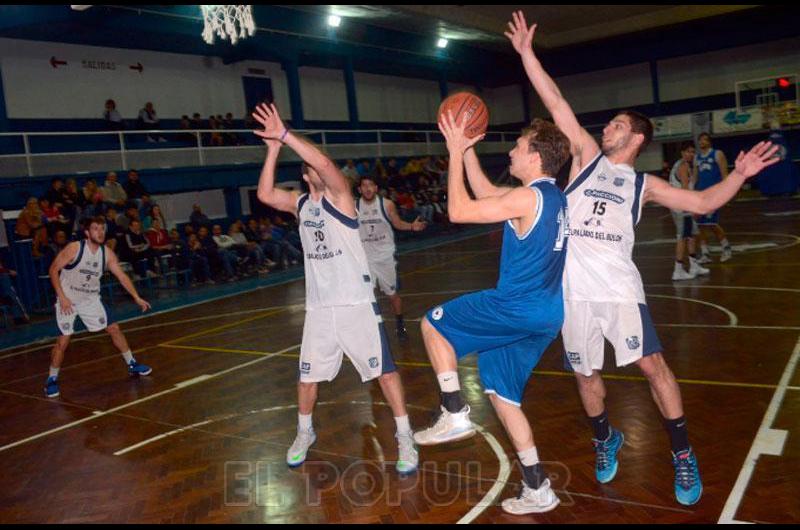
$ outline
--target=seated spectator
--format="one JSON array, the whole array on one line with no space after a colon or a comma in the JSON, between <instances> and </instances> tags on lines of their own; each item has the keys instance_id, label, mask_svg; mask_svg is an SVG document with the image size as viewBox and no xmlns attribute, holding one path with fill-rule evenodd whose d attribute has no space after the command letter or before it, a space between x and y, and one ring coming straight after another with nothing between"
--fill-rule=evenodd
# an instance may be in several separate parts
<instances>
[{"instance_id":1,"label":"seated spectator","mask_svg":"<svg viewBox=\"0 0 800 530\"><path fill-rule=\"evenodd\" d=\"M192 224L187 224L185 225L184 226L184 236L183 238L188 241L191 235L196 235L196 231Z\"/></svg>"},{"instance_id":2,"label":"seated spectator","mask_svg":"<svg viewBox=\"0 0 800 530\"><path fill-rule=\"evenodd\" d=\"M430 202L430 198L425 188L417 190L414 194L414 199L419 216L427 223L430 224L433 222L434 208Z\"/></svg>"},{"instance_id":3,"label":"seated spectator","mask_svg":"<svg viewBox=\"0 0 800 530\"><path fill-rule=\"evenodd\" d=\"M243 263L247 259L246 254L239 254L241 249L237 248L237 244L233 238L223 233L220 225L213 225L213 240L216 244L224 260L226 259L225 254L229 253L234 256L235 260L233 263L236 265L240 262L239 258L240 256Z\"/></svg>"},{"instance_id":4,"label":"seated spectator","mask_svg":"<svg viewBox=\"0 0 800 530\"><path fill-rule=\"evenodd\" d=\"M152 102L147 102L144 108L140 109L137 122L139 130L155 130L160 129L160 121L154 108ZM158 141L163 142L167 141L164 137L156 133L149 133L147 137L147 141L152 142Z\"/></svg>"},{"instance_id":5,"label":"seated spectator","mask_svg":"<svg viewBox=\"0 0 800 530\"><path fill-rule=\"evenodd\" d=\"M285 269L290 265L298 264L303 258L302 252L285 238L286 233L282 228L274 226L268 218L265 217L260 220L260 229L262 237L262 241L270 241L272 245L277 244L280 251L273 260L279 264L281 268Z\"/></svg>"},{"instance_id":6,"label":"seated spectator","mask_svg":"<svg viewBox=\"0 0 800 530\"><path fill-rule=\"evenodd\" d=\"M193 204L193 211L190 217L190 221L195 231L198 231L200 227L205 227L207 228L211 226L211 223L209 219L202 211L198 204Z\"/></svg>"},{"instance_id":7,"label":"seated spectator","mask_svg":"<svg viewBox=\"0 0 800 530\"><path fill-rule=\"evenodd\" d=\"M69 242L69 238L63 230L59 230L54 233L53 240L48 245L44 255L48 258L48 263L52 263L52 260L66 247Z\"/></svg>"},{"instance_id":8,"label":"seated spectator","mask_svg":"<svg viewBox=\"0 0 800 530\"><path fill-rule=\"evenodd\" d=\"M141 221L139 216L138 209L134 206L130 206L125 209L124 213L118 215L116 219L116 223L123 232L127 232L129 230L130 224L133 220Z\"/></svg>"},{"instance_id":9,"label":"seated spectator","mask_svg":"<svg viewBox=\"0 0 800 530\"><path fill-rule=\"evenodd\" d=\"M127 194L122 186L117 182L117 174L112 171L107 174L105 184L101 191L102 191L103 199L107 204L115 206L118 208L124 208L125 204L127 201Z\"/></svg>"},{"instance_id":10,"label":"seated spectator","mask_svg":"<svg viewBox=\"0 0 800 530\"><path fill-rule=\"evenodd\" d=\"M156 219L152 221L152 226L144 233L151 247L157 255L162 255L170 253L172 249L172 243L168 233L162 226L160 220Z\"/></svg>"},{"instance_id":11,"label":"seated spectator","mask_svg":"<svg viewBox=\"0 0 800 530\"><path fill-rule=\"evenodd\" d=\"M371 171L370 164L368 160L362 160L357 167L358 178L371 175Z\"/></svg>"},{"instance_id":12,"label":"seated spectator","mask_svg":"<svg viewBox=\"0 0 800 530\"><path fill-rule=\"evenodd\" d=\"M49 237L47 229L43 226L33 232L32 241L32 256L35 258L39 258L46 257L47 255L49 243Z\"/></svg>"},{"instance_id":13,"label":"seated spectator","mask_svg":"<svg viewBox=\"0 0 800 530\"><path fill-rule=\"evenodd\" d=\"M354 161L351 159L347 159L345 165L341 167L341 171L349 180L357 181L359 176L358 168L356 167Z\"/></svg>"},{"instance_id":14,"label":"seated spectator","mask_svg":"<svg viewBox=\"0 0 800 530\"><path fill-rule=\"evenodd\" d=\"M140 208L140 218L142 218L143 224L145 230L149 229L152 225L152 222L157 219L160 221L162 227L166 229L167 225L166 220L162 213L159 205L155 204L154 203L147 214L143 216L143 208Z\"/></svg>"},{"instance_id":15,"label":"seated spectator","mask_svg":"<svg viewBox=\"0 0 800 530\"><path fill-rule=\"evenodd\" d=\"M191 283L206 283L213 284L208 260L203 254L202 248L197 250L199 245L196 235L193 234L189 242L181 239L177 229L172 229L169 234L170 241L172 246L172 254L176 270L180 271L187 270L191 271Z\"/></svg>"},{"instance_id":16,"label":"seated spectator","mask_svg":"<svg viewBox=\"0 0 800 530\"><path fill-rule=\"evenodd\" d=\"M108 99L105 104L105 109L103 113L103 118L107 129L112 130L120 130L125 129L124 122L120 114L116 109L116 102L112 99Z\"/></svg>"},{"instance_id":17,"label":"seated spectator","mask_svg":"<svg viewBox=\"0 0 800 530\"><path fill-rule=\"evenodd\" d=\"M48 200L50 204L58 208L63 208L65 202L64 197L65 192L64 187L64 183L62 179L58 177L56 177L51 180L51 185L44 197Z\"/></svg>"},{"instance_id":18,"label":"seated spectator","mask_svg":"<svg viewBox=\"0 0 800 530\"><path fill-rule=\"evenodd\" d=\"M15 235L17 240L33 238L37 230L44 227L44 215L40 208L38 200L34 197L30 197L27 201L25 207L18 216L15 228Z\"/></svg>"},{"instance_id":19,"label":"seated spectator","mask_svg":"<svg viewBox=\"0 0 800 530\"><path fill-rule=\"evenodd\" d=\"M197 238L200 245L209 261L212 268L219 269L221 268L228 280L233 281L237 279L235 270L238 260L234 254L228 251L222 252L210 235L207 227L202 226L198 229Z\"/></svg>"},{"instance_id":20,"label":"seated spectator","mask_svg":"<svg viewBox=\"0 0 800 530\"><path fill-rule=\"evenodd\" d=\"M72 212L71 217L75 222L73 225L73 231L78 221L82 218L83 212L86 208L87 202L82 191L78 189L77 181L73 177L66 180L65 191L66 208L71 208Z\"/></svg>"},{"instance_id":21,"label":"seated spectator","mask_svg":"<svg viewBox=\"0 0 800 530\"><path fill-rule=\"evenodd\" d=\"M249 243L258 245L265 256L265 263L268 268L275 267L280 261L281 252L279 243L272 241L272 237L269 233L266 240L262 239L262 235L259 229L258 222L252 217L248 222L246 226L243 227L242 232Z\"/></svg>"},{"instance_id":22,"label":"seated spectator","mask_svg":"<svg viewBox=\"0 0 800 530\"><path fill-rule=\"evenodd\" d=\"M85 218L100 216L105 216L110 207L103 201L102 193L98 191L94 195L84 210L82 217Z\"/></svg>"},{"instance_id":23,"label":"seated spectator","mask_svg":"<svg viewBox=\"0 0 800 530\"><path fill-rule=\"evenodd\" d=\"M129 262L140 277L156 277L155 270L155 260L156 254L151 248L149 242L142 232L141 223L138 219L132 219L125 235L122 254L125 260Z\"/></svg>"},{"instance_id":24,"label":"seated spectator","mask_svg":"<svg viewBox=\"0 0 800 530\"><path fill-rule=\"evenodd\" d=\"M148 194L148 192L141 181L138 173L134 168L128 171L128 177L126 183L122 186L127 196L128 201L135 201L137 205L141 205L141 197Z\"/></svg>"},{"instance_id":25,"label":"seated spectator","mask_svg":"<svg viewBox=\"0 0 800 530\"><path fill-rule=\"evenodd\" d=\"M192 117L191 124L191 129L198 130L205 129L206 127L199 113L194 113Z\"/></svg>"},{"instance_id":26,"label":"seated spectator","mask_svg":"<svg viewBox=\"0 0 800 530\"><path fill-rule=\"evenodd\" d=\"M189 115L183 115L181 119L179 127L181 131L185 131L177 136L180 141L192 144L196 144L196 136L190 131L193 129L192 122L188 116Z\"/></svg>"},{"instance_id":27,"label":"seated spectator","mask_svg":"<svg viewBox=\"0 0 800 530\"><path fill-rule=\"evenodd\" d=\"M87 204L93 201L94 197L97 193L101 193L101 191L94 179L90 179L83 187L83 193L85 200ZM101 199L102 201L102 194Z\"/></svg>"},{"instance_id":28,"label":"seated spectator","mask_svg":"<svg viewBox=\"0 0 800 530\"><path fill-rule=\"evenodd\" d=\"M113 252L119 246L119 240L124 237L125 233L116 223L117 213L115 209L110 208L105 212L106 222L106 243Z\"/></svg>"},{"instance_id":29,"label":"seated spectator","mask_svg":"<svg viewBox=\"0 0 800 530\"><path fill-rule=\"evenodd\" d=\"M241 220L232 224L229 229L229 235L236 243L236 248L240 255L244 254L257 268L258 272L263 274L268 272L265 253L257 243L249 241L242 231L243 224Z\"/></svg>"},{"instance_id":30,"label":"seated spectator","mask_svg":"<svg viewBox=\"0 0 800 530\"><path fill-rule=\"evenodd\" d=\"M8 268L0 261L0 304L4 305L11 306L13 315L16 322L25 323L29 323L30 319L21 300L18 295L13 282L17 275L16 271Z\"/></svg>"},{"instance_id":31,"label":"seated spectator","mask_svg":"<svg viewBox=\"0 0 800 530\"><path fill-rule=\"evenodd\" d=\"M210 115L208 122L208 128L212 130L209 140L210 145L215 146L223 146L224 142L223 135L219 132L223 127L221 123L217 119L214 115Z\"/></svg>"},{"instance_id":32,"label":"seated spectator","mask_svg":"<svg viewBox=\"0 0 800 530\"><path fill-rule=\"evenodd\" d=\"M397 206L401 218L409 222L416 218L420 213L416 210L416 204L412 194L403 190L397 192L396 197L393 199Z\"/></svg>"},{"instance_id":33,"label":"seated spectator","mask_svg":"<svg viewBox=\"0 0 800 530\"><path fill-rule=\"evenodd\" d=\"M55 205L51 205L47 198L42 197L39 201L39 204L46 224L48 235L52 237L55 232L59 230L63 230L67 232L71 232L71 224L63 215Z\"/></svg>"},{"instance_id":34,"label":"seated spectator","mask_svg":"<svg viewBox=\"0 0 800 530\"><path fill-rule=\"evenodd\" d=\"M234 146L243 144L242 140L237 133L233 132L229 132L224 134L224 144ZM222 121L222 128L228 130L232 130L237 128L234 122L232 113L227 113Z\"/></svg>"},{"instance_id":35,"label":"seated spectator","mask_svg":"<svg viewBox=\"0 0 800 530\"><path fill-rule=\"evenodd\" d=\"M138 206L138 210L140 221L142 219L144 231L150 228L152 220L152 213L154 206L155 206L151 200L150 196L146 194L141 197L141 201ZM166 228L164 224L162 222L162 227Z\"/></svg>"}]
</instances>

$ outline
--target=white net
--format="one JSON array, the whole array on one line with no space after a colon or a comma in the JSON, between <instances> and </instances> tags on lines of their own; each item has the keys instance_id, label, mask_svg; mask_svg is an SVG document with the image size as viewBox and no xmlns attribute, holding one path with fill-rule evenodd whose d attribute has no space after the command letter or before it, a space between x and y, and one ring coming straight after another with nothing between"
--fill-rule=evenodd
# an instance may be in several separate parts
<instances>
[{"instance_id":1,"label":"white net","mask_svg":"<svg viewBox=\"0 0 800 530\"><path fill-rule=\"evenodd\" d=\"M213 44L216 36L223 40L230 39L232 44L236 44L239 39L254 35L256 29L252 14L251 5L201 5L204 21L203 39L209 44Z\"/></svg>"}]
</instances>

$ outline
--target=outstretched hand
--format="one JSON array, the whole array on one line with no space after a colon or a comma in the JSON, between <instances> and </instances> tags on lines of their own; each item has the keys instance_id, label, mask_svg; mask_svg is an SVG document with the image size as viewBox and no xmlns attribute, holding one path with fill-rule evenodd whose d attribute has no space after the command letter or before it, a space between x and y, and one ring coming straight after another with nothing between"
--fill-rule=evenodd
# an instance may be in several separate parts
<instances>
[{"instance_id":1,"label":"outstretched hand","mask_svg":"<svg viewBox=\"0 0 800 530\"><path fill-rule=\"evenodd\" d=\"M286 129L286 128L280 117L276 107L273 103L269 105L262 103L256 107L252 115L254 119L264 127L264 130L258 130L252 131L258 136L265 140L268 144L274 141L280 141Z\"/></svg>"},{"instance_id":2,"label":"outstretched hand","mask_svg":"<svg viewBox=\"0 0 800 530\"><path fill-rule=\"evenodd\" d=\"M512 13L512 21L508 23L510 31L504 32L504 34L511 42L515 50L520 54L527 52L532 52L532 44L537 24L528 27L522 10Z\"/></svg>"},{"instance_id":3,"label":"outstretched hand","mask_svg":"<svg viewBox=\"0 0 800 530\"><path fill-rule=\"evenodd\" d=\"M462 116L461 122L457 125L450 109L447 112L442 114L438 125L440 130L446 139L447 147L450 154L457 154L461 155L468 149L472 147L484 138L485 134L479 135L473 138L467 138L465 133L466 123L466 115Z\"/></svg>"},{"instance_id":4,"label":"outstretched hand","mask_svg":"<svg viewBox=\"0 0 800 530\"><path fill-rule=\"evenodd\" d=\"M735 170L739 173L746 179L756 175L764 169L780 161L780 157L775 156L780 146L774 145L768 141L763 141L757 144L746 153L741 150L735 162Z\"/></svg>"}]
</instances>

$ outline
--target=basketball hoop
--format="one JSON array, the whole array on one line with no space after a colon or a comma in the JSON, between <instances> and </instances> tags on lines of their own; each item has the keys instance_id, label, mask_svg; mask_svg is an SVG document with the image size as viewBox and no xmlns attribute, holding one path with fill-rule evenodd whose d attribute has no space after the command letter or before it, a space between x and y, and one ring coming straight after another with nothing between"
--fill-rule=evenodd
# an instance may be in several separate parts
<instances>
[{"instance_id":1,"label":"basketball hoop","mask_svg":"<svg viewBox=\"0 0 800 530\"><path fill-rule=\"evenodd\" d=\"M231 44L236 44L239 39L254 35L256 29L252 14L252 9L250 5L202 5L201 9L204 17L204 29L202 33L203 39L209 44L213 44L216 36L223 40L230 38Z\"/></svg>"}]
</instances>

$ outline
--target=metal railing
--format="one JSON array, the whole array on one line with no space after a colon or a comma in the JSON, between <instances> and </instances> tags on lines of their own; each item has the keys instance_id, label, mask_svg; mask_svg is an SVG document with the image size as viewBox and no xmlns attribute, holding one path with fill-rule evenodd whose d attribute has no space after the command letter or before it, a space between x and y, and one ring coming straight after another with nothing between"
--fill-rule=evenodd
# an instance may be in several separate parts
<instances>
[{"instance_id":1,"label":"metal railing","mask_svg":"<svg viewBox=\"0 0 800 530\"><path fill-rule=\"evenodd\" d=\"M115 169L207 166L222 163L237 164L255 162L262 160L264 147L250 129L195 129L189 130L143 130L0 133L0 177L31 177ZM417 156L441 154L445 153L443 137L438 130L351 129L331 130L310 129L295 131L311 138L335 158L360 158L394 156ZM508 142L514 142L520 131L489 131L481 147L486 152L499 152L508 148ZM95 146L60 148L70 138L96 139ZM210 145L212 135L221 135L224 141L233 142L225 145ZM164 139L168 145L161 147L159 139ZM288 153L286 159L293 159Z\"/></svg>"}]
</instances>

